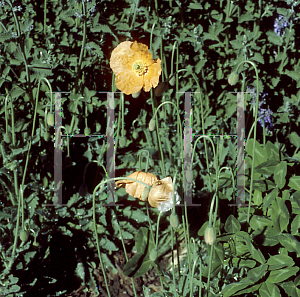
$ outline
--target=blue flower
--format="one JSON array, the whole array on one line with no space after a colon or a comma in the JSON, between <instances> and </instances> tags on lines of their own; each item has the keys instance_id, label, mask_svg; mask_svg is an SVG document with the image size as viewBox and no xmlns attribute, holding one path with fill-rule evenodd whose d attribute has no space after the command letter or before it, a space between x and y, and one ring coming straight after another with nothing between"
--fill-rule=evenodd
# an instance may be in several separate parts
<instances>
[{"instance_id":1,"label":"blue flower","mask_svg":"<svg viewBox=\"0 0 300 297\"><path fill-rule=\"evenodd\" d=\"M279 17L275 19L274 26L274 32L279 36L283 36L285 32L284 33L284 28L288 27L289 25L289 23L288 18L283 16L284 15L279 15Z\"/></svg>"},{"instance_id":2,"label":"blue flower","mask_svg":"<svg viewBox=\"0 0 300 297\"><path fill-rule=\"evenodd\" d=\"M272 121L273 111L269 109L260 108L259 113L258 117L259 117L258 121L260 124L262 128L263 126L263 122L264 120L265 127L267 130L271 130L273 126Z\"/></svg>"}]
</instances>

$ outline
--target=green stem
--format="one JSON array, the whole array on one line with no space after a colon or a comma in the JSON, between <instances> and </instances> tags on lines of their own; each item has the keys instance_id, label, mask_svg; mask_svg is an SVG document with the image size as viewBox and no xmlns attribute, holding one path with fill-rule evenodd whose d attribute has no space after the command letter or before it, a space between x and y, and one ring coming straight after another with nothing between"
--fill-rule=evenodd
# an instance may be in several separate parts
<instances>
[{"instance_id":1,"label":"green stem","mask_svg":"<svg viewBox=\"0 0 300 297\"><path fill-rule=\"evenodd\" d=\"M44 0L44 35L46 35L46 21L47 7L47 0Z\"/></svg>"},{"instance_id":2,"label":"green stem","mask_svg":"<svg viewBox=\"0 0 300 297\"><path fill-rule=\"evenodd\" d=\"M133 31L131 30L133 29L136 17L137 9L139 5L140 0L137 0L135 6L134 14L133 17L131 25L129 31Z\"/></svg>"},{"instance_id":3,"label":"green stem","mask_svg":"<svg viewBox=\"0 0 300 297\"><path fill-rule=\"evenodd\" d=\"M11 259L9 263L8 270L10 270L12 265L13 264L16 250L18 236L19 224L19 216L20 212L21 202L23 199L23 189L24 188L20 187L20 195L18 201L18 208L16 218L17 222L16 223L15 235L13 247Z\"/></svg>"},{"instance_id":4,"label":"green stem","mask_svg":"<svg viewBox=\"0 0 300 297\"><path fill-rule=\"evenodd\" d=\"M146 160L145 171L146 173L148 170L149 155L149 151L147 150L142 150L138 152L139 158L139 170L142 170L141 161L142 156L144 152L147 154Z\"/></svg>"},{"instance_id":5,"label":"green stem","mask_svg":"<svg viewBox=\"0 0 300 297\"><path fill-rule=\"evenodd\" d=\"M249 226L250 218L250 211L252 194L253 186L254 169L255 157L255 153L256 133L257 123L258 111L259 91L259 81L257 68L255 64L251 61L241 61L237 67L236 73L237 72L238 72L239 67L244 63L248 63L253 66L254 69L256 74L256 84L257 94L255 110L254 128L254 132L253 139L254 137L252 152L254 153L253 154L251 173L250 192L249 197L249 201L247 217L248 228L248 232L250 232L250 224ZM250 135L250 133L249 132L248 139Z\"/></svg>"},{"instance_id":6,"label":"green stem","mask_svg":"<svg viewBox=\"0 0 300 297\"><path fill-rule=\"evenodd\" d=\"M35 109L34 114L32 130L31 137L30 136L29 142L27 154L26 161L24 169L23 177L21 186L22 190L24 188L25 178L27 170L29 159L30 152L33 138L35 130L35 125L37 113L38 102L40 85L41 81L44 79L48 85L50 90L52 89L50 84L48 80L44 78L41 78L39 81L37 90L36 95Z\"/></svg>"},{"instance_id":7,"label":"green stem","mask_svg":"<svg viewBox=\"0 0 300 297\"><path fill-rule=\"evenodd\" d=\"M87 25L86 27L87 20L86 9L84 1L82 1L82 5L84 18L83 33L83 39L81 49L79 61L78 65L78 69L79 73L81 70L81 66L83 57L84 49L85 51L86 35L86 31L87 31L86 29Z\"/></svg>"},{"instance_id":8,"label":"green stem","mask_svg":"<svg viewBox=\"0 0 300 297\"><path fill-rule=\"evenodd\" d=\"M122 124L121 122L122 130L121 135L124 136L124 124L125 126L124 119L124 93L122 92L120 96L121 96L121 104L122 120Z\"/></svg>"},{"instance_id":9,"label":"green stem","mask_svg":"<svg viewBox=\"0 0 300 297\"><path fill-rule=\"evenodd\" d=\"M7 102L9 94L8 95L8 91L6 88L6 93L7 93L5 101L5 116L6 128L5 130L7 134L8 132L8 113Z\"/></svg>"},{"instance_id":10,"label":"green stem","mask_svg":"<svg viewBox=\"0 0 300 297\"><path fill-rule=\"evenodd\" d=\"M183 141L181 136L182 134L182 128L180 124L179 126L179 132L177 128L177 131L178 141L180 144L180 148L182 148L182 149L180 149L181 158L181 162L183 173L184 171L184 163L183 150ZM173 102L169 101L164 101L166 102L161 103L157 108L154 114L154 117L157 118L157 113L159 109L159 108L166 104L172 104L176 110L177 114L177 122L180 123L180 117L179 112L176 106ZM158 127L158 123L156 123L157 133L159 135ZM161 154L163 154L162 151L163 150L161 150ZM160 148L161 149L161 145ZM165 175L164 173L163 175Z\"/></svg>"},{"instance_id":11,"label":"green stem","mask_svg":"<svg viewBox=\"0 0 300 297\"><path fill-rule=\"evenodd\" d=\"M177 296L176 283L175 273L174 260L173 262L174 256L173 251L174 241L173 228L171 228L171 236L172 252L172 269L173 283L173 287L175 288L173 288L175 295L175 297ZM177 253L178 255L178 250ZM179 261L178 264L179 266ZM179 277L180 279L180 274Z\"/></svg>"}]
</instances>

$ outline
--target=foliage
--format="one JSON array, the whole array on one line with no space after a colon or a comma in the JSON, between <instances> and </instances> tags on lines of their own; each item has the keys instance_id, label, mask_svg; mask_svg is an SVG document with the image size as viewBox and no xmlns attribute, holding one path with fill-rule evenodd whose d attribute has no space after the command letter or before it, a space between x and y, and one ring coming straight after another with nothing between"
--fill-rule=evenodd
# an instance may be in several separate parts
<instances>
[{"instance_id":1,"label":"foliage","mask_svg":"<svg viewBox=\"0 0 300 297\"><path fill-rule=\"evenodd\" d=\"M257 1L128 1L75 1L31 1L13 2L5 0L0 2L0 119L2 167L0 171L0 266L1 296L65 296L85 284L84 292L90 296L102 296L97 270L117 272L113 259L114 252L127 248L134 253L123 269L125 275L139 277L155 267L166 296L299 296L300 214L300 137L299 133L300 107L300 39L299 32L300 4L298 0L276 1L265 0ZM115 191L116 207L107 207L105 185L106 181L107 121L107 102L110 92L114 92L115 177L124 177L137 170L148 171L162 178L176 176L175 188L184 203L186 184L191 184L194 207L175 207L181 225L174 231L170 224L169 213L163 214L159 223L157 208L148 209L147 202L135 200L122 189ZM154 91L127 96L117 91L109 61L112 50L124 40L137 41L148 45L153 59L162 59L161 85ZM237 94L245 92L245 204L232 207L236 200ZM185 113L186 95L192 91L192 109L191 118L193 150L192 176L185 178L184 129L189 120ZM85 137L62 137L62 205L55 205L54 155L59 133L65 134L90 134ZM177 249L176 240L184 240L186 251L179 264L161 271L158 263L169 250ZM62 131L56 131L52 114L58 106L54 104L57 94L61 94ZM208 224L213 224L218 236L212 246L206 245L203 238ZM143 296L163 296L158 292L154 293L144 286ZM255 77L251 62L257 68L258 84ZM149 255L157 247L157 260Z\"/></svg>"}]
</instances>

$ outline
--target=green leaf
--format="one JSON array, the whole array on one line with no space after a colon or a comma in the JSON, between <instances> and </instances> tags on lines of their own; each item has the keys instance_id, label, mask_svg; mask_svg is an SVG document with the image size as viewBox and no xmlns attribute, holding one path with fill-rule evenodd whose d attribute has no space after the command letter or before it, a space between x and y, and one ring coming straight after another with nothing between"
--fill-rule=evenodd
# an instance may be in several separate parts
<instances>
[{"instance_id":1,"label":"green leaf","mask_svg":"<svg viewBox=\"0 0 300 297\"><path fill-rule=\"evenodd\" d=\"M39 199L37 195L35 194L37 193L32 193L26 200L28 204L29 214L30 214L30 218L32 218L35 212L35 210L37 206L39 203Z\"/></svg>"},{"instance_id":2,"label":"green leaf","mask_svg":"<svg viewBox=\"0 0 300 297\"><path fill-rule=\"evenodd\" d=\"M117 251L118 249L114 242L110 240L105 236L101 238L100 243L101 248L103 248L107 250L113 251Z\"/></svg>"},{"instance_id":3,"label":"green leaf","mask_svg":"<svg viewBox=\"0 0 300 297\"><path fill-rule=\"evenodd\" d=\"M241 42L241 41L235 39L235 40L230 41L230 44L234 47L232 48L239 49L240 49L244 47L244 46Z\"/></svg>"},{"instance_id":4,"label":"green leaf","mask_svg":"<svg viewBox=\"0 0 300 297\"><path fill-rule=\"evenodd\" d=\"M0 42L3 43L7 40L11 38L12 38L12 33L10 32L6 32L4 33L0 33Z\"/></svg>"},{"instance_id":5,"label":"green leaf","mask_svg":"<svg viewBox=\"0 0 300 297\"><path fill-rule=\"evenodd\" d=\"M271 283L278 283L283 281L294 275L299 271L299 267L288 267L277 270L271 271L267 281Z\"/></svg>"},{"instance_id":6,"label":"green leaf","mask_svg":"<svg viewBox=\"0 0 300 297\"><path fill-rule=\"evenodd\" d=\"M262 192L258 190L255 190L253 196L253 201L254 205L257 205L258 206L262 204Z\"/></svg>"},{"instance_id":7,"label":"green leaf","mask_svg":"<svg viewBox=\"0 0 300 297\"><path fill-rule=\"evenodd\" d=\"M18 86L16 85L14 85L11 91L11 93L10 93L13 99L16 98L17 98L26 92L24 91L26 90L24 90Z\"/></svg>"},{"instance_id":8,"label":"green leaf","mask_svg":"<svg viewBox=\"0 0 300 297\"><path fill-rule=\"evenodd\" d=\"M288 137L291 143L298 148L300 147L300 138L297 133L293 131L293 133L292 131Z\"/></svg>"},{"instance_id":9,"label":"green leaf","mask_svg":"<svg viewBox=\"0 0 300 297\"><path fill-rule=\"evenodd\" d=\"M253 57L251 57L251 61L252 60L256 61L262 64L264 64L264 61L263 56L259 53L255 53Z\"/></svg>"},{"instance_id":10,"label":"green leaf","mask_svg":"<svg viewBox=\"0 0 300 297\"><path fill-rule=\"evenodd\" d=\"M284 187L284 186L286 182L287 166L287 162L285 161L281 161L275 168L274 178L275 182L280 190L281 189Z\"/></svg>"},{"instance_id":11,"label":"green leaf","mask_svg":"<svg viewBox=\"0 0 300 297\"><path fill-rule=\"evenodd\" d=\"M300 176L292 176L289 180L289 182L288 186L295 190L300 191Z\"/></svg>"},{"instance_id":12,"label":"green leaf","mask_svg":"<svg viewBox=\"0 0 300 297\"><path fill-rule=\"evenodd\" d=\"M148 272L151 268L152 264L152 262L149 258L149 256L145 256L144 254L139 253L135 255L130 259L129 259L123 269L123 273L125 276L134 277L139 277L143 275Z\"/></svg>"},{"instance_id":13,"label":"green leaf","mask_svg":"<svg viewBox=\"0 0 300 297\"><path fill-rule=\"evenodd\" d=\"M272 160L267 160L267 161L262 163L256 167L254 168L255 172L260 173L266 175L270 175L274 174L275 169L278 164L278 161Z\"/></svg>"},{"instance_id":14,"label":"green leaf","mask_svg":"<svg viewBox=\"0 0 300 297\"><path fill-rule=\"evenodd\" d=\"M267 264L263 264L248 271L246 279L249 280L253 281L255 283L264 276L266 271L268 270L268 266Z\"/></svg>"},{"instance_id":15,"label":"green leaf","mask_svg":"<svg viewBox=\"0 0 300 297\"><path fill-rule=\"evenodd\" d=\"M246 21L250 21L254 20L254 18L253 14L247 13L242 15L241 15L238 20L238 23L241 23Z\"/></svg>"},{"instance_id":16,"label":"green leaf","mask_svg":"<svg viewBox=\"0 0 300 297\"><path fill-rule=\"evenodd\" d=\"M293 296L298 297L299 295L299 289L295 286L297 285L296 280L295 278L295 283L292 281L284 282L279 284L284 290L287 295L290 296L295 297ZM299 280L299 277L298 278Z\"/></svg>"},{"instance_id":17,"label":"green leaf","mask_svg":"<svg viewBox=\"0 0 300 297\"><path fill-rule=\"evenodd\" d=\"M291 224L291 234L294 235L299 235L299 231L298 231L300 228L300 214L297 214L295 218L293 220ZM1 218L1 213L0 216Z\"/></svg>"},{"instance_id":18,"label":"green leaf","mask_svg":"<svg viewBox=\"0 0 300 297\"><path fill-rule=\"evenodd\" d=\"M292 258L287 255L273 255L275 256L270 256L270 257L267 262L267 263L269 266L269 270L274 270L283 268L289 266L293 266L295 263Z\"/></svg>"},{"instance_id":19,"label":"green leaf","mask_svg":"<svg viewBox=\"0 0 300 297\"><path fill-rule=\"evenodd\" d=\"M262 297L281 297L280 291L278 287L274 284L267 281L264 281L259 290L259 296Z\"/></svg>"},{"instance_id":20,"label":"green leaf","mask_svg":"<svg viewBox=\"0 0 300 297\"><path fill-rule=\"evenodd\" d=\"M285 247L288 251L289 252L296 252L299 256L300 254L300 243L294 236L290 234L284 233L285 234L280 234L278 237L280 244Z\"/></svg>"},{"instance_id":21,"label":"green leaf","mask_svg":"<svg viewBox=\"0 0 300 297\"><path fill-rule=\"evenodd\" d=\"M264 196L263 205L263 209L265 210L271 205L272 205L273 202L276 197L277 197L278 193L278 188L273 189L265 198Z\"/></svg>"},{"instance_id":22,"label":"green leaf","mask_svg":"<svg viewBox=\"0 0 300 297\"><path fill-rule=\"evenodd\" d=\"M256 140L255 141L255 158L254 165L255 167L266 161L267 161L267 153L266 151L260 143ZM247 141L246 148L247 153L253 158L253 147L254 139L252 138Z\"/></svg>"},{"instance_id":23,"label":"green leaf","mask_svg":"<svg viewBox=\"0 0 300 297\"><path fill-rule=\"evenodd\" d=\"M251 281L243 281L243 280L241 281L236 283L232 283L226 286L225 287L221 292L222 296L225 297L230 297L232 296L239 291L253 284L253 282Z\"/></svg>"},{"instance_id":24,"label":"green leaf","mask_svg":"<svg viewBox=\"0 0 300 297\"><path fill-rule=\"evenodd\" d=\"M188 8L193 9L203 9L203 6L199 3L197 2L193 2L195 3L190 3L188 7Z\"/></svg>"},{"instance_id":25,"label":"green leaf","mask_svg":"<svg viewBox=\"0 0 300 297\"><path fill-rule=\"evenodd\" d=\"M285 74L289 76L291 78L297 81L300 80L300 74L298 72L294 71L290 71L286 69L285 72Z\"/></svg>"},{"instance_id":26,"label":"green leaf","mask_svg":"<svg viewBox=\"0 0 300 297\"><path fill-rule=\"evenodd\" d=\"M270 31L266 33L268 37L269 42L273 43L273 44L281 46L283 41L282 37L278 36L275 32L271 31Z\"/></svg>"},{"instance_id":27,"label":"green leaf","mask_svg":"<svg viewBox=\"0 0 300 297\"><path fill-rule=\"evenodd\" d=\"M255 230L262 229L267 226L271 226L273 225L272 221L268 218L263 216L255 215L254 214L250 221L250 225L253 230Z\"/></svg>"},{"instance_id":28,"label":"green leaf","mask_svg":"<svg viewBox=\"0 0 300 297\"><path fill-rule=\"evenodd\" d=\"M147 249L149 249L150 244L151 246L149 253L154 248L154 244L152 238L150 241L150 234L149 230L145 227L140 227L139 231L138 232L135 237L135 245L138 253L143 253L141 254L147 253Z\"/></svg>"},{"instance_id":29,"label":"green leaf","mask_svg":"<svg viewBox=\"0 0 300 297\"><path fill-rule=\"evenodd\" d=\"M227 219L225 223L225 227L224 227L226 232L230 233L234 233L241 230L241 226L238 220L232 215L230 215Z\"/></svg>"}]
</instances>

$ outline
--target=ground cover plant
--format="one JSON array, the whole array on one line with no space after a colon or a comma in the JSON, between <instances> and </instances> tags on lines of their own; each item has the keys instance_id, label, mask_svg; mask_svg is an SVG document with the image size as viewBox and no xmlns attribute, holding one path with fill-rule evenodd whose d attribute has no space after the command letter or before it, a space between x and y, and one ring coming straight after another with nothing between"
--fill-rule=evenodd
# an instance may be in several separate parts
<instances>
[{"instance_id":1,"label":"ground cover plant","mask_svg":"<svg viewBox=\"0 0 300 297\"><path fill-rule=\"evenodd\" d=\"M0 4L0 142L0 296L225 296L300 296L299 256L300 200L300 58L300 0L222 1L142 1L138 0L110 1L82 0L46 1L20 1L2 0ZM111 191L116 203L108 205ZM56 196L60 189L63 196Z\"/></svg>"}]
</instances>

